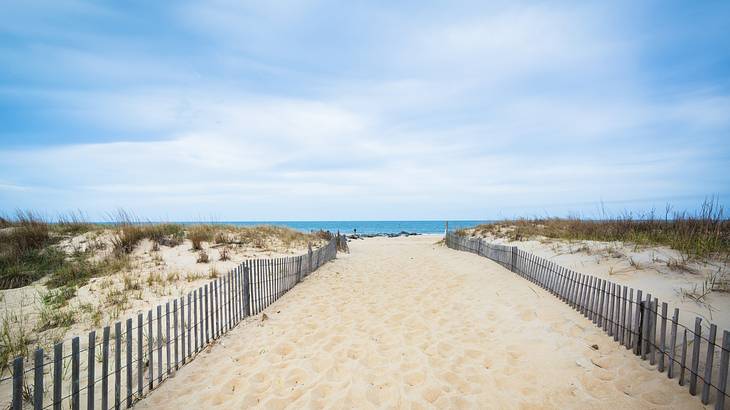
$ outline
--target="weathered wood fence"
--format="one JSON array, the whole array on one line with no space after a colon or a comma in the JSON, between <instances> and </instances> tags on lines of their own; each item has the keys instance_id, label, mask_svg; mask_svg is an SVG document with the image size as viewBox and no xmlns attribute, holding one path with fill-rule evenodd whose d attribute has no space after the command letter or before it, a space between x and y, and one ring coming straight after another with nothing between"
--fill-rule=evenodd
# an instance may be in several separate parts
<instances>
[{"instance_id":1,"label":"weathered wood fence","mask_svg":"<svg viewBox=\"0 0 730 410\"><path fill-rule=\"evenodd\" d=\"M98 409L129 407L160 384L182 366L188 363L207 346L214 342L248 316L258 314L312 272L336 257L338 245L347 240L338 235L322 247L313 251L310 245L307 254L294 257L247 260L234 269L185 295L123 321L117 321L113 327L104 327L100 339L94 330L82 340L78 337L71 338L70 346L63 342L55 344L51 353L38 348L31 358L17 357L12 363L12 375L0 382L12 380L12 409L17 410L24 408L43 409L79 408Z\"/></svg>"},{"instance_id":2,"label":"weathered wood fence","mask_svg":"<svg viewBox=\"0 0 730 410\"><path fill-rule=\"evenodd\" d=\"M675 308L670 318L668 304L660 301L649 293L624 286L589 275L578 273L515 247L489 243L481 239L459 236L452 232L446 232L445 242L449 248L474 253L492 260L522 277L542 287L578 311L613 338L618 343L652 365L660 372L666 372L669 379L677 378L680 386L688 385L690 395L700 394L702 403L706 405L714 402L715 409L724 409L727 395L728 366L730 349L730 332L723 330L721 342L717 340L717 326L708 323L709 333L703 334L702 318L696 316L693 330L679 323L679 309Z\"/></svg>"}]
</instances>

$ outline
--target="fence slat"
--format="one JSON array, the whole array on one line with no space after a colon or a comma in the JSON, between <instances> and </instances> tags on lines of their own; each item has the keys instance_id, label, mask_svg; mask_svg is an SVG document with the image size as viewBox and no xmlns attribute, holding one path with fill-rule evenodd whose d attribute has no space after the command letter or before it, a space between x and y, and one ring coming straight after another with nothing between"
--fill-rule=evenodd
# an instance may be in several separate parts
<instances>
[{"instance_id":1,"label":"fence slat","mask_svg":"<svg viewBox=\"0 0 730 410\"><path fill-rule=\"evenodd\" d=\"M620 331L619 340L620 345L625 346L626 333L627 325L626 319L627 315L626 307L628 290L628 286L622 286L621 297L620 317L619 322L620 326L619 333Z\"/></svg>"},{"instance_id":2,"label":"fence slat","mask_svg":"<svg viewBox=\"0 0 730 410\"><path fill-rule=\"evenodd\" d=\"M109 326L105 326L103 330L102 349L102 391L101 406L102 410L108 409L108 391L109 363L109 340L110 330Z\"/></svg>"},{"instance_id":3,"label":"fence slat","mask_svg":"<svg viewBox=\"0 0 730 410\"><path fill-rule=\"evenodd\" d=\"M181 346L181 351L180 366L184 365L185 361L186 343L186 333L185 328L186 324L185 317L185 298L184 296L180 298L180 332L179 330ZM177 371L178 360L177 349L176 352L176 369ZM177 340L178 334L176 329L176 338Z\"/></svg>"},{"instance_id":4,"label":"fence slat","mask_svg":"<svg viewBox=\"0 0 730 410\"><path fill-rule=\"evenodd\" d=\"M20 356L13 359L13 372L12 379L13 377L12 388L12 410L22 410L23 400L23 384L24 362L24 358Z\"/></svg>"},{"instance_id":5,"label":"fence slat","mask_svg":"<svg viewBox=\"0 0 730 410\"><path fill-rule=\"evenodd\" d=\"M173 321L174 353L174 369L178 370L179 353L178 348L179 348L178 317L178 300L174 298L173 303Z\"/></svg>"},{"instance_id":6,"label":"fence slat","mask_svg":"<svg viewBox=\"0 0 730 410\"><path fill-rule=\"evenodd\" d=\"M217 302L217 281L215 280L211 282L211 337L214 341L217 337L217 318L218 312L217 307L218 309Z\"/></svg>"},{"instance_id":7,"label":"fence slat","mask_svg":"<svg viewBox=\"0 0 730 410\"><path fill-rule=\"evenodd\" d=\"M245 266L243 270L243 283L244 315L245 317L253 315L253 310L250 299L251 289L251 271L249 266Z\"/></svg>"},{"instance_id":8,"label":"fence slat","mask_svg":"<svg viewBox=\"0 0 730 410\"><path fill-rule=\"evenodd\" d=\"M634 296L634 289L630 287L629 291L629 295L627 301L627 310L626 329L627 327L626 336L626 343L625 345L627 350L632 350L634 342L633 333L635 328L633 324L634 322L633 316Z\"/></svg>"},{"instance_id":9,"label":"fence slat","mask_svg":"<svg viewBox=\"0 0 730 410\"><path fill-rule=\"evenodd\" d=\"M717 328L715 324L711 324L708 340L708 345L706 358L702 393L701 398L702 403L706 405L709 403L709 399L712 376L716 335Z\"/></svg>"},{"instance_id":10,"label":"fence slat","mask_svg":"<svg viewBox=\"0 0 730 410\"><path fill-rule=\"evenodd\" d=\"M716 401L715 409L720 410L724 409L725 396L727 383L729 359L730 359L729 353L730 349L730 332L724 330L723 335L722 349L721 353L719 374L718 389L718 393Z\"/></svg>"},{"instance_id":11,"label":"fence slat","mask_svg":"<svg viewBox=\"0 0 730 410\"><path fill-rule=\"evenodd\" d=\"M655 297L651 307L650 315L651 319L650 324L649 349L650 353L650 364L652 365L656 364L656 353L657 349L656 338L657 320L658 314L658 299Z\"/></svg>"},{"instance_id":12,"label":"fence slat","mask_svg":"<svg viewBox=\"0 0 730 410\"><path fill-rule=\"evenodd\" d=\"M618 286L616 283L610 282L610 297L608 317L608 335L613 336L614 340L617 340L616 323L617 317L616 313L616 309L617 303L616 298L618 290Z\"/></svg>"},{"instance_id":13,"label":"fence slat","mask_svg":"<svg viewBox=\"0 0 730 410\"><path fill-rule=\"evenodd\" d=\"M193 309L193 320L192 324L194 339L194 352L198 352L198 315L198 292L196 288L192 293Z\"/></svg>"},{"instance_id":14,"label":"fence slat","mask_svg":"<svg viewBox=\"0 0 730 410\"><path fill-rule=\"evenodd\" d=\"M199 313L200 319L198 324L199 328L200 336L200 344L198 345L199 351L203 349L202 348L205 344L205 328L204 324L206 320L206 316L204 312L206 311L205 304L206 306L207 299L204 299L204 293L203 295L204 286L200 286L202 287L198 289L199 309Z\"/></svg>"},{"instance_id":15,"label":"fence slat","mask_svg":"<svg viewBox=\"0 0 730 410\"><path fill-rule=\"evenodd\" d=\"M132 318L128 318L126 322L126 395L127 406L129 409L132 405L133 377L133 323Z\"/></svg>"},{"instance_id":16,"label":"fence slat","mask_svg":"<svg viewBox=\"0 0 730 410\"><path fill-rule=\"evenodd\" d=\"M636 308L634 324L633 329L635 333L634 348L634 354L639 355L641 354L641 341L639 335L642 330L640 327L642 325L641 321L641 317L642 311L641 312L642 294L642 290L637 290L636 295Z\"/></svg>"},{"instance_id":17,"label":"fence slat","mask_svg":"<svg viewBox=\"0 0 730 410\"><path fill-rule=\"evenodd\" d=\"M191 341L192 343L191 334L191 330L192 326L191 319L191 296L192 298L191 292L188 292L187 297L187 307L188 305L187 314L187 326L186 330L187 336L187 353L186 357L189 358L191 355L192 350Z\"/></svg>"},{"instance_id":18,"label":"fence slat","mask_svg":"<svg viewBox=\"0 0 730 410\"><path fill-rule=\"evenodd\" d=\"M171 372L171 360L170 337L170 306L169 302L165 302L165 345L166 367L166 372L169 376Z\"/></svg>"},{"instance_id":19,"label":"fence slat","mask_svg":"<svg viewBox=\"0 0 730 410\"><path fill-rule=\"evenodd\" d=\"M675 308L672 320L671 320L670 343L668 370L667 374L669 379L672 379L674 376L674 369L675 355L677 334L677 330L679 315L679 309Z\"/></svg>"},{"instance_id":20,"label":"fence slat","mask_svg":"<svg viewBox=\"0 0 730 410\"><path fill-rule=\"evenodd\" d=\"M143 352L143 328L144 324L143 319L143 313L138 313L137 324L137 390L138 398L141 399L143 392L144 375Z\"/></svg>"},{"instance_id":21,"label":"fence slat","mask_svg":"<svg viewBox=\"0 0 730 410\"><path fill-rule=\"evenodd\" d=\"M208 293L208 288L209 290L208 284L204 284L204 295L205 303L204 301L205 308L204 319L205 323L204 342L202 339L201 342L202 344L206 345L210 342L209 333L209 317L208 313L209 311L209 307L208 300L209 302Z\"/></svg>"},{"instance_id":22,"label":"fence slat","mask_svg":"<svg viewBox=\"0 0 730 410\"><path fill-rule=\"evenodd\" d=\"M121 322L117 321L115 324L115 397L115 409L119 410L121 406L121 349L122 351L121 336L122 330L121 326Z\"/></svg>"},{"instance_id":23,"label":"fence slat","mask_svg":"<svg viewBox=\"0 0 730 410\"><path fill-rule=\"evenodd\" d=\"M691 395L696 395L697 391L697 380L701 341L701 323L702 319L696 316L694 334L693 349L690 373L690 385L689 390Z\"/></svg>"},{"instance_id":24,"label":"fence slat","mask_svg":"<svg viewBox=\"0 0 730 410\"><path fill-rule=\"evenodd\" d=\"M43 409L44 385L44 350L41 348L37 348L34 353L34 387L33 402L35 410L39 410ZM93 409L93 406L88 408Z\"/></svg>"},{"instance_id":25,"label":"fence slat","mask_svg":"<svg viewBox=\"0 0 730 410\"><path fill-rule=\"evenodd\" d=\"M619 330L620 308L620 298L621 286L615 283L612 286L612 301L611 305L612 309L611 319L609 324L614 341L619 341Z\"/></svg>"},{"instance_id":26,"label":"fence slat","mask_svg":"<svg viewBox=\"0 0 730 410\"><path fill-rule=\"evenodd\" d=\"M80 346L79 337L74 337L72 340L72 350L71 365L72 369L71 388L71 406L72 410L79 410L80 406Z\"/></svg>"},{"instance_id":27,"label":"fence slat","mask_svg":"<svg viewBox=\"0 0 730 410\"><path fill-rule=\"evenodd\" d=\"M666 302L662 302L661 324L660 329L659 352L659 356L658 371L663 373L665 366L666 344L666 330L667 320L668 306Z\"/></svg>"},{"instance_id":28,"label":"fence slat","mask_svg":"<svg viewBox=\"0 0 730 410\"><path fill-rule=\"evenodd\" d=\"M684 386L685 384L685 372L686 366L687 344L687 330L685 327L683 334L683 338L681 350L680 368L679 385Z\"/></svg>"},{"instance_id":29,"label":"fence slat","mask_svg":"<svg viewBox=\"0 0 730 410\"><path fill-rule=\"evenodd\" d=\"M157 304L157 350L158 384L162 383L163 373L163 347L162 316L162 306Z\"/></svg>"},{"instance_id":30,"label":"fence slat","mask_svg":"<svg viewBox=\"0 0 730 410\"><path fill-rule=\"evenodd\" d=\"M651 321L651 293L646 293L646 300L642 306L641 313L643 316L641 332L641 360L646 360L647 353L649 352L649 325Z\"/></svg>"},{"instance_id":31,"label":"fence slat","mask_svg":"<svg viewBox=\"0 0 730 410\"><path fill-rule=\"evenodd\" d=\"M147 339L148 349L148 354L149 386L149 390L153 390L154 378L154 356L153 347L154 343L153 326L153 316L151 308L148 312L147 321L148 319L148 335Z\"/></svg>"},{"instance_id":32,"label":"fence slat","mask_svg":"<svg viewBox=\"0 0 730 410\"><path fill-rule=\"evenodd\" d=\"M226 283L226 300L227 304L226 313L227 311L226 330L229 331L232 327L232 319L233 311L232 294L231 281L234 275L233 271L229 271L227 276Z\"/></svg>"}]
</instances>

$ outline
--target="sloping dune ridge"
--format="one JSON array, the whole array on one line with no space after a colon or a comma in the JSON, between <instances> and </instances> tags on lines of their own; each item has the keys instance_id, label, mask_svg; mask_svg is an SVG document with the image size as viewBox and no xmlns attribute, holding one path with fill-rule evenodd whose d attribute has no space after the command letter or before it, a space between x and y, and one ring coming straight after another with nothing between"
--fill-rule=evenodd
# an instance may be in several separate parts
<instances>
[{"instance_id":1,"label":"sloping dune ridge","mask_svg":"<svg viewBox=\"0 0 730 410\"><path fill-rule=\"evenodd\" d=\"M454 408L701 408L701 402L661 374L651 370L573 310L539 288L484 258L444 248L436 235L393 239L379 238L350 242L351 255L340 255L266 309L265 314L249 318L139 403L139 408Z\"/></svg>"}]
</instances>

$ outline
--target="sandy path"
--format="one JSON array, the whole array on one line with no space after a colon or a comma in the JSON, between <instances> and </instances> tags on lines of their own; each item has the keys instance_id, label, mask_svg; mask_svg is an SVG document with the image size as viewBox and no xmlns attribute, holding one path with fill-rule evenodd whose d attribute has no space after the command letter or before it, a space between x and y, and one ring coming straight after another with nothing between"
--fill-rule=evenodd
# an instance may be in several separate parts
<instances>
[{"instance_id":1,"label":"sandy path","mask_svg":"<svg viewBox=\"0 0 730 410\"><path fill-rule=\"evenodd\" d=\"M140 408L305 408L534 408L539 407L562 408L700 408L700 401L635 358L594 327L587 320L540 289L484 258L434 245L437 237L419 237L392 239L372 239L351 243L352 252L325 266L266 310L268 321L256 316L237 328L140 403Z\"/></svg>"}]
</instances>

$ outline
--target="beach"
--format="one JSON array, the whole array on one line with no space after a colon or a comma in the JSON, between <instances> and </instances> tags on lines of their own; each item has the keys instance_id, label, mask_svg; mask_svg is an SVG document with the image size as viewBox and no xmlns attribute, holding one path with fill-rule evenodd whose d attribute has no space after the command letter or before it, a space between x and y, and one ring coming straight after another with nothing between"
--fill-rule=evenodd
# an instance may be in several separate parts
<instances>
[{"instance_id":1,"label":"beach","mask_svg":"<svg viewBox=\"0 0 730 410\"><path fill-rule=\"evenodd\" d=\"M337 259L322 267L258 315L248 318L136 405L140 408L567 408L701 408L700 401L641 361L594 327L591 322L540 288L483 257L448 249L439 242L440 236L428 235L404 238L376 238L350 242L351 254L338 254Z\"/></svg>"}]
</instances>

